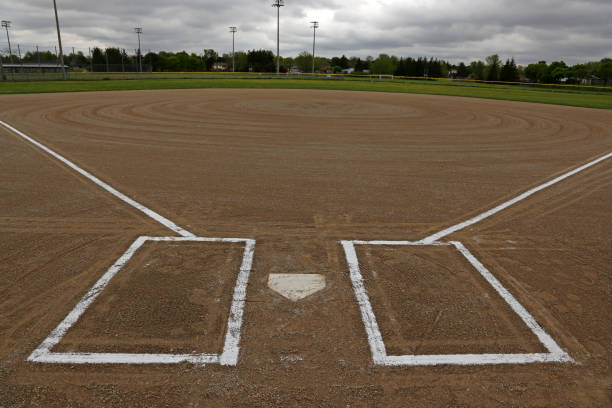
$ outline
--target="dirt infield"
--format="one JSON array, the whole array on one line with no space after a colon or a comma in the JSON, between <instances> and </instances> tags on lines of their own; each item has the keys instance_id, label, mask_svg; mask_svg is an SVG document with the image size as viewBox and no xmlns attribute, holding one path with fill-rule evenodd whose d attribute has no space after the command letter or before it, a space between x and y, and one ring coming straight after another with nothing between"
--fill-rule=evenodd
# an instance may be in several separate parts
<instances>
[{"instance_id":1,"label":"dirt infield","mask_svg":"<svg viewBox=\"0 0 612 408\"><path fill-rule=\"evenodd\" d=\"M608 311L612 309L612 160L606 160L447 238L462 242L577 363L466 366L390 367L374 365L341 240L418 240L474 216L570 170L612 151L612 115L609 111L436 96L284 90L188 90L9 96L0 98L0 119L50 148L123 193L200 237L248 238L257 240L247 291L238 364L115 365L34 363L26 360L139 236L169 237L177 235L7 129L0 129L0 407L225 407L229 406L474 407L608 407L612 402L612 322ZM242 250L239 245L157 243L146 244L123 268L53 350L58 352L163 353L220 353ZM364 246L357 249L366 288L390 354L541 353L543 345L463 257L447 248ZM266 287L269 273L323 274L327 288L294 303Z\"/></svg>"}]
</instances>

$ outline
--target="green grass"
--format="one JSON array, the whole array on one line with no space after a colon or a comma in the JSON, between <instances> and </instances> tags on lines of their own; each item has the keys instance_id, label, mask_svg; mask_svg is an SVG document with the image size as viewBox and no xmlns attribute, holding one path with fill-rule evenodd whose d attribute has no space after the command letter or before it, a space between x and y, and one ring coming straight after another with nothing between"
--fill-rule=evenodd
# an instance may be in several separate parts
<instances>
[{"instance_id":1,"label":"green grass","mask_svg":"<svg viewBox=\"0 0 612 408\"><path fill-rule=\"evenodd\" d=\"M442 95L540 103L604 109L612 109L612 92L591 90L582 88L544 88L529 86L513 86L482 84L477 83L391 80L381 80L371 81L367 79L350 80L290 79L247 79L208 78L204 79L154 79L106 80L19 82L0 82L0 94L13 94L100 91L130 90L179 89L225 88L276 89L307 89L384 92Z\"/></svg>"}]
</instances>

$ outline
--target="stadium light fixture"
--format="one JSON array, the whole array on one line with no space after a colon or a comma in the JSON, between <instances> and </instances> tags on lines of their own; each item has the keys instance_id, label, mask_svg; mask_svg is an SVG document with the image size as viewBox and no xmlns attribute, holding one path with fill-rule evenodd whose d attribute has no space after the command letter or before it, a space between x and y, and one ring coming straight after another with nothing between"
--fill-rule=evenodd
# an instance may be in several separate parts
<instances>
[{"instance_id":1,"label":"stadium light fixture","mask_svg":"<svg viewBox=\"0 0 612 408\"><path fill-rule=\"evenodd\" d=\"M237 27L231 26L233 27L229 27L229 29L232 34L232 72L235 72L235 35L237 31Z\"/></svg>"},{"instance_id":2,"label":"stadium light fixture","mask_svg":"<svg viewBox=\"0 0 612 408\"><path fill-rule=\"evenodd\" d=\"M318 27L319 29L319 23L318 21L314 21L312 22L311 22L313 30L313 51L312 56L313 60L312 65L312 73L314 76L315 70L315 56L316 36L316 31Z\"/></svg>"},{"instance_id":3,"label":"stadium light fixture","mask_svg":"<svg viewBox=\"0 0 612 408\"><path fill-rule=\"evenodd\" d=\"M138 39L138 50L139 68L139 72L142 73L142 64L141 45L141 36L143 32L143 30L141 27L137 27L133 30L137 33Z\"/></svg>"},{"instance_id":4,"label":"stadium light fixture","mask_svg":"<svg viewBox=\"0 0 612 408\"><path fill-rule=\"evenodd\" d=\"M277 8L277 54L276 71L278 75L280 72L280 8L285 6L284 1L285 0L275 0L274 4L272 6Z\"/></svg>"},{"instance_id":5,"label":"stadium light fixture","mask_svg":"<svg viewBox=\"0 0 612 408\"><path fill-rule=\"evenodd\" d=\"M1 22L2 27L5 28L6 32L8 45L9 49L9 54L10 62L13 63L12 53L10 40L9 29L11 26L11 21L3 20Z\"/></svg>"}]
</instances>

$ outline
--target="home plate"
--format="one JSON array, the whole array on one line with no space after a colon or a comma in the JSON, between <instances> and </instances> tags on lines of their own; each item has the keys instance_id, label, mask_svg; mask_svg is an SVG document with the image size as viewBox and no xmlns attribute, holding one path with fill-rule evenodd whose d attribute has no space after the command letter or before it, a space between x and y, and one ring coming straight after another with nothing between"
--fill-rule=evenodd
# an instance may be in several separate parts
<instances>
[{"instance_id":1,"label":"home plate","mask_svg":"<svg viewBox=\"0 0 612 408\"><path fill-rule=\"evenodd\" d=\"M270 274L269 277L268 284L269 288L290 300L296 302L324 289L326 286L326 281L324 275L314 274Z\"/></svg>"}]
</instances>

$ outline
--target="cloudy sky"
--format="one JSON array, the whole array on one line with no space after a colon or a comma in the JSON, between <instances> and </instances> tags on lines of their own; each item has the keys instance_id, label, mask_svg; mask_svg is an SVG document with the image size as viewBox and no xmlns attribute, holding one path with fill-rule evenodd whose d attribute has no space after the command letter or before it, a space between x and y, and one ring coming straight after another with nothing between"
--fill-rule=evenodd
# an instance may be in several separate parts
<instances>
[{"instance_id":1,"label":"cloudy sky","mask_svg":"<svg viewBox=\"0 0 612 408\"><path fill-rule=\"evenodd\" d=\"M330 57L343 54L362 57L375 56L383 52L400 56L435 56L457 62L483 58L497 52L504 58L513 56L522 64L544 60L550 61L562 59L571 64L612 56L612 0L300 0L285 0L286 6L281 9L281 55L293 56L312 47L312 32L309 21L318 20L321 26L318 32L318 54ZM271 6L272 0L57 0L65 48L86 51L89 46L116 46L130 50L136 49L137 39L132 27L143 26L143 50L184 50L200 53L203 48L212 48L221 53L231 51L231 37L227 26L238 25L237 50L261 48L276 49L276 10ZM42 47L53 47L56 40L52 6L52 0L0 0L0 19L12 21L12 43L29 48L36 44ZM0 49L6 48L6 35L1 35Z\"/></svg>"}]
</instances>

